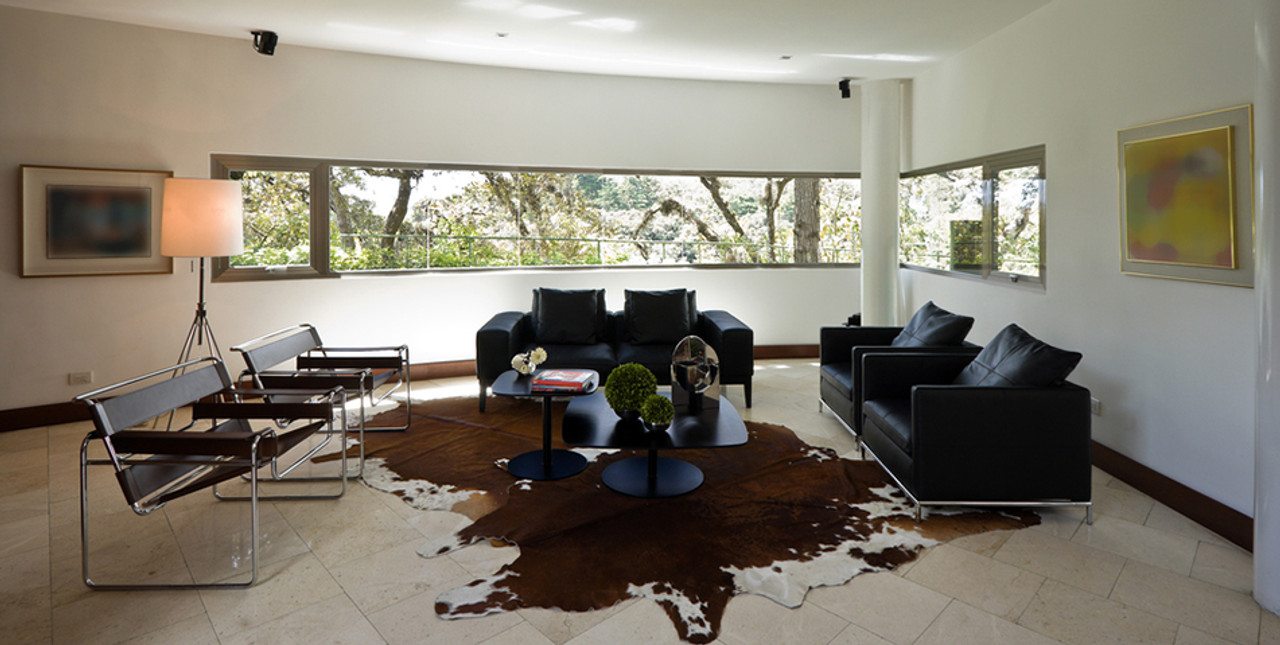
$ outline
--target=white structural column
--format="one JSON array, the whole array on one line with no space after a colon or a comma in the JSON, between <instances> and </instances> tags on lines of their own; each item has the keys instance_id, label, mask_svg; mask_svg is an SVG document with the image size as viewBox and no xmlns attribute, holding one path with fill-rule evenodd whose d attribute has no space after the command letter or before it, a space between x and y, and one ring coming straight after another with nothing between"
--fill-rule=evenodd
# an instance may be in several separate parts
<instances>
[{"instance_id":1,"label":"white structural column","mask_svg":"<svg viewBox=\"0 0 1280 645\"><path fill-rule=\"evenodd\" d=\"M1257 375L1254 530L1254 597L1262 607L1274 613L1280 613L1280 326L1277 319L1280 314L1280 156L1280 17L1280 3L1275 0L1258 0L1256 21L1257 79L1255 110L1255 214L1258 259L1255 285L1258 307L1259 340Z\"/></svg>"},{"instance_id":2,"label":"white structural column","mask_svg":"<svg viewBox=\"0 0 1280 645\"><path fill-rule=\"evenodd\" d=\"M901 80L881 80L861 84L861 167L862 210L861 223L861 304L862 324L870 326L889 326L897 323L898 266L898 191L901 151Z\"/></svg>"}]
</instances>

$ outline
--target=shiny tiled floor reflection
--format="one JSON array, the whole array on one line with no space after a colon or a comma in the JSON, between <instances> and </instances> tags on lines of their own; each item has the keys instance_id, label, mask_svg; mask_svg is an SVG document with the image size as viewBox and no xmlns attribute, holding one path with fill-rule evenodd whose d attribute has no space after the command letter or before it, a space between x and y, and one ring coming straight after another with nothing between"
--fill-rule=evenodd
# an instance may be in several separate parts
<instances>
[{"instance_id":1,"label":"shiny tiled floor reflection","mask_svg":"<svg viewBox=\"0 0 1280 645\"><path fill-rule=\"evenodd\" d=\"M262 503L261 582L247 591L89 592L79 580L79 545L77 451L87 425L70 424L0 434L0 643L437 643L451 645L679 643L667 617L653 602L636 600L587 614L535 609L469 620L439 621L432 610L436 594L492 571L514 558L514 549L479 545L431 561L415 555L422 541L451 531L466 518L449 513L413 511L395 497L354 484L342 500ZM1038 527L966 537L928 550L920 559L894 572L860 576L844 586L812 590L801 607L791 610L759 597L741 596L729 603L720 644L945 644L1044 643L1280 644L1280 618L1260 610L1251 598L1251 555L1101 471L1094 471L1097 522L1087 527L1079 510L1050 511ZM216 579L242 573L247 505L216 503L205 494L178 501L154 516L138 518L127 511L108 472L92 480L95 501L90 540L98 576L141 575L156 581ZM784 424L808 441L857 459L856 443L830 415L818 412L816 364L809 360L759 361L752 409L743 411L746 418ZM417 383L414 397L475 396L475 381L469 378ZM741 387L728 386L728 395L741 408Z\"/></svg>"}]
</instances>

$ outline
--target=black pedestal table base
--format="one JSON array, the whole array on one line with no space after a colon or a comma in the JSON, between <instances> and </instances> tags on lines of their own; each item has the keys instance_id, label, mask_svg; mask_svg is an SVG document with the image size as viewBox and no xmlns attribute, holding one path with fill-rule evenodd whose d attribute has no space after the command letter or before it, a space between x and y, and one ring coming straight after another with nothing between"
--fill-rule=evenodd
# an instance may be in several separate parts
<instances>
[{"instance_id":1,"label":"black pedestal table base","mask_svg":"<svg viewBox=\"0 0 1280 645\"><path fill-rule=\"evenodd\" d=\"M574 451L559 449L549 450L549 469L546 464L548 454L541 450L530 451L512 458L508 461L507 470L511 474L521 478L541 481L565 478L579 473L585 469L587 464L586 457Z\"/></svg>"},{"instance_id":2,"label":"black pedestal table base","mask_svg":"<svg viewBox=\"0 0 1280 645\"><path fill-rule=\"evenodd\" d=\"M602 480L609 488L617 492L637 497L654 498L672 497L685 494L698 488L704 482L704 475L698 467L688 462L678 459L656 456L656 451L650 450L648 457L635 457L622 460L608 466L602 473Z\"/></svg>"}]
</instances>

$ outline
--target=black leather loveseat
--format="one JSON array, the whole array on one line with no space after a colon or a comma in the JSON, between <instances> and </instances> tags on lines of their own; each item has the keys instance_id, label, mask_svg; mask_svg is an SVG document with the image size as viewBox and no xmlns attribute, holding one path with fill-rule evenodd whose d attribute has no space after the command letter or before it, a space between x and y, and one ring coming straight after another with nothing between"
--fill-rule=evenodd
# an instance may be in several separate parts
<instances>
[{"instance_id":1,"label":"black leather loveseat","mask_svg":"<svg viewBox=\"0 0 1280 645\"><path fill-rule=\"evenodd\" d=\"M976 356L952 353L868 353L863 359L863 445L917 503L917 518L923 505L1084 505L1091 523L1090 391L1064 379L1080 359L1080 353L1061 350L1038 341L1014 324L1008 326Z\"/></svg>"},{"instance_id":2,"label":"black leather loveseat","mask_svg":"<svg viewBox=\"0 0 1280 645\"><path fill-rule=\"evenodd\" d=\"M746 407L751 407L754 341L752 329L724 310L698 311L695 292L682 289L658 291L626 291L625 309L619 313L606 310L604 289L565 290L541 288L534 290L531 312L508 311L496 314L476 333L476 370L480 388L479 407L483 412L489 387L499 375L510 369L513 355L539 347L545 348L548 357L542 368L584 368L598 371L603 382L616 365L633 362L647 366L662 384L669 384L672 353L679 340L693 334L707 341L718 355L720 384L743 384Z\"/></svg>"}]
</instances>

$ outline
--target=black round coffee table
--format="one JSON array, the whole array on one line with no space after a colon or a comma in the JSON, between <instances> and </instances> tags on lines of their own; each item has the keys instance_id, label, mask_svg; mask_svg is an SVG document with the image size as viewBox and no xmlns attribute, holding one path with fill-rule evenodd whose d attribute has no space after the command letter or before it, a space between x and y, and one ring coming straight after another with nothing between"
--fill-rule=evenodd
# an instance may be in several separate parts
<instances>
[{"instance_id":1,"label":"black round coffee table","mask_svg":"<svg viewBox=\"0 0 1280 645\"><path fill-rule=\"evenodd\" d=\"M582 455L569 450L552 449L552 399L556 397L572 397L594 394L597 389L598 375L581 391L537 391L532 388L532 376L522 375L512 369L499 376L492 386L492 392L496 395L518 397L540 397L542 407L542 449L527 452L508 459L507 471L520 478L542 481L560 479L574 475L585 469L588 460Z\"/></svg>"}]
</instances>

